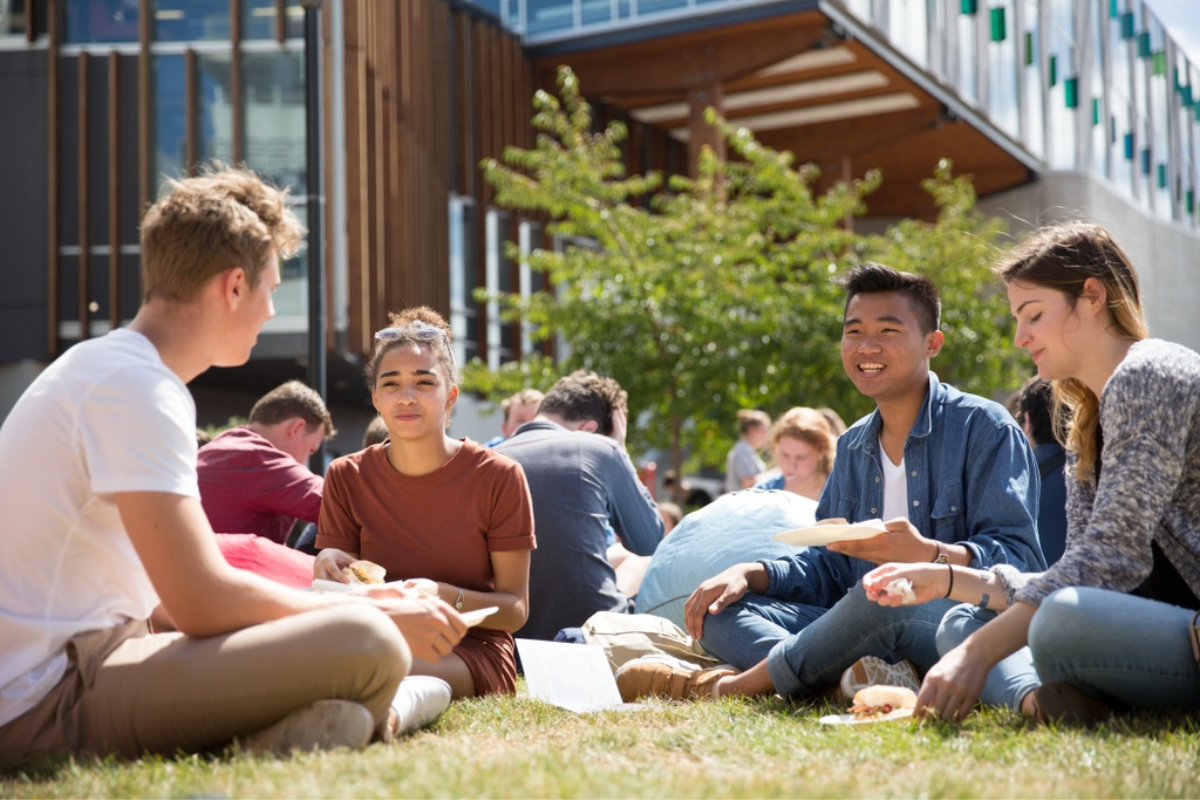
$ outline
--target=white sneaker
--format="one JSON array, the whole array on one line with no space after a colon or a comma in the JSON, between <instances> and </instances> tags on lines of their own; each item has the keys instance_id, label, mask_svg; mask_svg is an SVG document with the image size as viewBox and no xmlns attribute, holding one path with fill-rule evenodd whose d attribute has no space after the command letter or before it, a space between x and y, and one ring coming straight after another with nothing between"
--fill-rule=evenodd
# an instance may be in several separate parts
<instances>
[{"instance_id":1,"label":"white sneaker","mask_svg":"<svg viewBox=\"0 0 1200 800\"><path fill-rule=\"evenodd\" d=\"M398 727L395 735L400 736L417 731L436 721L450 705L452 694L451 688L447 682L439 678L431 676L418 675L404 678L391 705L398 717Z\"/></svg>"},{"instance_id":2,"label":"white sneaker","mask_svg":"<svg viewBox=\"0 0 1200 800\"><path fill-rule=\"evenodd\" d=\"M885 685L905 687L919 693L920 681L916 669L910 661L902 660L895 664L890 664L882 659L874 656L864 656L843 673L839 686L844 700L851 701L858 690L876 685Z\"/></svg>"},{"instance_id":3,"label":"white sneaker","mask_svg":"<svg viewBox=\"0 0 1200 800\"><path fill-rule=\"evenodd\" d=\"M370 711L359 703L347 700L328 699L317 701L286 716L271 726L235 740L235 746L245 751L259 753L287 754L293 751L325 750L340 747L361 749L371 740L375 726L374 719Z\"/></svg>"}]
</instances>

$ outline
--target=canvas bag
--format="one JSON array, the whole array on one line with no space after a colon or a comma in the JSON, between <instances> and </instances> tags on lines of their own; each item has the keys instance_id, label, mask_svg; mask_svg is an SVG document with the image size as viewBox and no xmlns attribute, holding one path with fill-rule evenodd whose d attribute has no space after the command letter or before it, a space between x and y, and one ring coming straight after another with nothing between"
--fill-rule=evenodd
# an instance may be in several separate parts
<instances>
[{"instance_id":1,"label":"canvas bag","mask_svg":"<svg viewBox=\"0 0 1200 800\"><path fill-rule=\"evenodd\" d=\"M582 629L586 643L602 646L614 672L626 662L649 654L665 654L682 660L697 668L708 668L722 663L706 653L701 645L671 621L653 614L627 614L616 612L602 611L594 614L583 624Z\"/></svg>"}]
</instances>

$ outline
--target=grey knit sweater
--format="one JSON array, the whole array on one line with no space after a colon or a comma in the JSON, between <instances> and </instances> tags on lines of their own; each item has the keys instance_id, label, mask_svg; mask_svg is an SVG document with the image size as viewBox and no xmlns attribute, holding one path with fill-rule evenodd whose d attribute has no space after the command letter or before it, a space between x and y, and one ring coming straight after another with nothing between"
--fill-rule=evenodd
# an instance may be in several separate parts
<instances>
[{"instance_id":1,"label":"grey knit sweater","mask_svg":"<svg viewBox=\"0 0 1200 800\"><path fill-rule=\"evenodd\" d=\"M1055 589L1071 586L1097 587L1126 593L1135 589L1150 575L1153 561L1150 542L1155 541L1194 594L1200 595L1200 355L1186 347L1151 338L1134 344L1104 387L1099 405L1103 444L1101 477L1098 486L1074 479L1076 457L1069 452L1066 471L1067 499L1066 553L1045 573L1021 573L1006 564L993 567L1005 586L1009 604L1019 601L1037 605Z\"/></svg>"}]
</instances>

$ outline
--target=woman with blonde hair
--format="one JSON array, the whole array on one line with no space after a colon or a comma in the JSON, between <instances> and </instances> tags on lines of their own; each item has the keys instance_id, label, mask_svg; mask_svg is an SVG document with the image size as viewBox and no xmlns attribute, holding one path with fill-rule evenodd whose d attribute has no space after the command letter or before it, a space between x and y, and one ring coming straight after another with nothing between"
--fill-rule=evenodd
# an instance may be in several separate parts
<instances>
[{"instance_id":1,"label":"woman with blonde hair","mask_svg":"<svg viewBox=\"0 0 1200 800\"><path fill-rule=\"evenodd\" d=\"M365 371L374 406L388 428L388 440L335 460L327 472L316 544L321 550L314 568L315 577L346 582L342 569L360 557L385 567L388 581L409 580L409 585L434 594L462 613L491 606L499 609L468 633L449 656L437 663L414 660L412 674L433 676L448 682L455 698L516 691L515 645L511 633L522 627L527 618L530 552L534 545L532 502L523 470L514 460L474 442L447 436L450 415L458 395L458 378L448 325L435 311L422 306L391 315L390 325L375 334L375 349Z\"/></svg>"},{"instance_id":2,"label":"woman with blonde hair","mask_svg":"<svg viewBox=\"0 0 1200 800\"><path fill-rule=\"evenodd\" d=\"M868 596L886 606L905 603L893 582L908 577L918 602L947 597L973 604L950 610L937 635L941 660L928 672L918 697L917 713L960 720L981 697L986 703L1010 705L1028 715L1086 724L1107 717L1113 708L1200 708L1200 641L1197 628L1200 588L1200 355L1183 346L1148 337L1136 272L1126 254L1103 227L1070 223L1035 232L998 267L1016 323L1015 343L1030 353L1040 377L1053 382L1054 403L1066 405L1073 417L1066 434L1067 534L1064 556L1043 573L1025 574L1003 565L983 572L952 565L883 565L863 578Z\"/></svg>"},{"instance_id":3,"label":"woman with blonde hair","mask_svg":"<svg viewBox=\"0 0 1200 800\"><path fill-rule=\"evenodd\" d=\"M756 488L785 490L814 500L818 499L833 468L836 446L836 439L825 416L818 410L806 407L794 407L778 419L770 431L769 441L774 463L779 473L758 482Z\"/></svg>"}]
</instances>

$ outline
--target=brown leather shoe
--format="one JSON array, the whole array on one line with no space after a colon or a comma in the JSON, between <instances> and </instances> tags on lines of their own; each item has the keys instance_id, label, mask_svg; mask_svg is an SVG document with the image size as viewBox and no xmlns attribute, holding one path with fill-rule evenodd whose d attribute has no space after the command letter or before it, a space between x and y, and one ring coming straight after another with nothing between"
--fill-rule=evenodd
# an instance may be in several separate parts
<instances>
[{"instance_id":1,"label":"brown leather shoe","mask_svg":"<svg viewBox=\"0 0 1200 800\"><path fill-rule=\"evenodd\" d=\"M1044 722L1055 722L1070 726L1089 727L1108 720L1112 714L1112 709L1107 702L1090 697L1069 683L1063 682L1050 682L1042 685L1033 691L1037 709L1038 718Z\"/></svg>"},{"instance_id":2,"label":"brown leather shoe","mask_svg":"<svg viewBox=\"0 0 1200 800\"><path fill-rule=\"evenodd\" d=\"M715 699L716 684L722 677L737 674L733 669L721 667L697 670L687 670L652 656L641 658L628 662L618 669L616 676L617 687L625 703L648 697L659 697L677 700Z\"/></svg>"}]
</instances>

